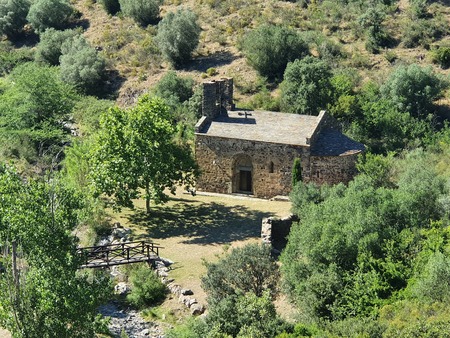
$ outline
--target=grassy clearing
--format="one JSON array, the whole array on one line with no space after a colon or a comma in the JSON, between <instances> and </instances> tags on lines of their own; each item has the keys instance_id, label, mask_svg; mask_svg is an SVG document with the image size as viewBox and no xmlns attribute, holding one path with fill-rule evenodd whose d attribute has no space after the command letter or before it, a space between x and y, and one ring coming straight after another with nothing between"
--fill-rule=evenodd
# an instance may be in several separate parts
<instances>
[{"instance_id":1,"label":"grassy clearing","mask_svg":"<svg viewBox=\"0 0 450 338\"><path fill-rule=\"evenodd\" d=\"M259 240L261 223L262 218L272 216L282 217L290 214L290 202L261 200L245 197L238 197L222 195L207 196L203 195L192 196L179 190L176 196L165 205L154 206L150 215L146 215L144 201L136 201L136 209L132 211L125 211L111 216L125 227L130 227L133 231L134 239L150 239L164 247L160 255L174 261L170 275L179 284L186 288L192 289L197 299L203 303L206 303L205 295L200 285L200 278L205 273L204 260L213 261L226 250L231 247L241 246Z\"/></svg>"}]
</instances>

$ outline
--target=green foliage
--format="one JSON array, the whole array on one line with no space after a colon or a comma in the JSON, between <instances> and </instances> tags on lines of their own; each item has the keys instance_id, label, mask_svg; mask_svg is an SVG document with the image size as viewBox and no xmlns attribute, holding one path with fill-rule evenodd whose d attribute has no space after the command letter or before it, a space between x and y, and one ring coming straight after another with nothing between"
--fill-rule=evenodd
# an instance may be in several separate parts
<instances>
[{"instance_id":1,"label":"green foliage","mask_svg":"<svg viewBox=\"0 0 450 338\"><path fill-rule=\"evenodd\" d=\"M165 299L167 291L166 287L160 280L153 270L148 265L140 265L131 271L130 279L132 286L131 293L127 295L127 301L137 308L142 308L149 305L153 305Z\"/></svg>"},{"instance_id":2,"label":"green foliage","mask_svg":"<svg viewBox=\"0 0 450 338\"><path fill-rule=\"evenodd\" d=\"M62 80L72 85L84 93L94 93L99 92L99 87L104 76L105 68L105 61L97 52L94 48L90 46L83 36L80 35L66 41L61 45L60 70Z\"/></svg>"},{"instance_id":3,"label":"green foliage","mask_svg":"<svg viewBox=\"0 0 450 338\"><path fill-rule=\"evenodd\" d=\"M289 329L287 325L277 316L276 311L271 299L270 292L266 291L259 297L250 292L240 296L234 297L227 297L223 299L218 303L211 307L209 314L206 320L207 326L213 330L215 329L217 333L210 337L226 337L230 336L243 338L248 337L255 337L260 338L269 337L273 337L284 330Z\"/></svg>"},{"instance_id":4,"label":"green foliage","mask_svg":"<svg viewBox=\"0 0 450 338\"><path fill-rule=\"evenodd\" d=\"M438 64L442 67L440 68L446 69L450 67L450 47L446 46L441 46L436 48L431 51L431 55L433 62Z\"/></svg>"},{"instance_id":5,"label":"green foliage","mask_svg":"<svg viewBox=\"0 0 450 338\"><path fill-rule=\"evenodd\" d=\"M282 110L287 112L299 114L318 115L321 109L325 109L331 100L331 70L327 63L314 57L308 56L301 60L297 60L291 63L289 63L284 74L284 80L281 85L281 100Z\"/></svg>"},{"instance_id":6,"label":"green foliage","mask_svg":"<svg viewBox=\"0 0 450 338\"><path fill-rule=\"evenodd\" d=\"M281 80L283 74L288 63L305 56L308 52L308 47L298 33L294 30L283 26L267 25L262 25L248 33L241 44L243 52L246 57L249 64L258 71L260 75L268 78L271 80Z\"/></svg>"},{"instance_id":7,"label":"green foliage","mask_svg":"<svg viewBox=\"0 0 450 338\"><path fill-rule=\"evenodd\" d=\"M123 14L132 18L140 25L145 26L156 23L158 19L159 15L159 10L160 0L119 0L120 8Z\"/></svg>"},{"instance_id":8,"label":"green foliage","mask_svg":"<svg viewBox=\"0 0 450 338\"><path fill-rule=\"evenodd\" d=\"M446 254L440 252L436 252L430 256L428 261L425 266L423 271L421 271L413 288L414 293L418 299L432 303L435 302L447 302L450 298L450 257Z\"/></svg>"},{"instance_id":9,"label":"green foliage","mask_svg":"<svg viewBox=\"0 0 450 338\"><path fill-rule=\"evenodd\" d=\"M443 180L436 176L430 161L430 157L419 151L410 153L395 166L397 174L395 181L395 185L380 183L392 158L386 164L382 158L370 156L365 169L375 168L378 172L369 177L365 175L360 175L350 182L347 188L341 185L326 189L324 193L300 184L294 188L293 194L299 194L293 200L294 210L302 220L291 229L287 246L281 257L286 290L303 311L310 316L335 319L357 316L376 316L379 309L389 301L395 300L397 294L405 288L413 273L413 257L418 254L420 237L417 229L428 226L430 221L440 218L438 202L444 192ZM435 274L429 283L437 280Z\"/></svg>"},{"instance_id":10,"label":"green foliage","mask_svg":"<svg viewBox=\"0 0 450 338\"><path fill-rule=\"evenodd\" d=\"M188 9L180 9L175 12L168 13L161 21L158 25L158 32L156 36L155 41L165 58L175 67L179 67L190 60L192 53L198 45L201 28L197 22L197 18L196 14Z\"/></svg>"},{"instance_id":11,"label":"green foliage","mask_svg":"<svg viewBox=\"0 0 450 338\"><path fill-rule=\"evenodd\" d=\"M405 22L404 25L402 37L402 42L405 48L414 48L418 46L421 46L428 49L431 43L437 40L443 36L448 33L448 25L445 24L445 19L435 18L431 19L417 19Z\"/></svg>"},{"instance_id":12,"label":"green foliage","mask_svg":"<svg viewBox=\"0 0 450 338\"><path fill-rule=\"evenodd\" d=\"M363 174L371 180L371 185L378 187L388 187L393 186L391 182L394 162L394 153L390 152L386 156L374 154L367 152L363 156L359 157L356 167L361 174Z\"/></svg>"},{"instance_id":13,"label":"green foliage","mask_svg":"<svg viewBox=\"0 0 450 338\"><path fill-rule=\"evenodd\" d=\"M116 107L111 109L102 116L100 123L100 128L92 154L92 170L91 174L97 193L104 193L113 197L117 206L133 207L132 200L141 196L143 188L143 196L146 200L147 213L150 211L150 200L153 199L157 203L164 203L168 198L164 190L169 187L172 193L176 184L184 184L191 185L196 174L196 166L189 148L182 144L175 144L173 140L175 128L172 124L167 106L160 99L144 96L139 99L137 106L126 111Z\"/></svg>"},{"instance_id":14,"label":"green foliage","mask_svg":"<svg viewBox=\"0 0 450 338\"><path fill-rule=\"evenodd\" d=\"M4 76L11 72L16 66L33 60L33 50L26 48L16 49L11 46L8 42L4 41L0 43L0 76Z\"/></svg>"},{"instance_id":15,"label":"green foliage","mask_svg":"<svg viewBox=\"0 0 450 338\"><path fill-rule=\"evenodd\" d=\"M400 66L395 69L381 88L382 95L387 98L397 106L400 111L407 112L416 117L420 116L424 117L433 112L434 107L433 102L441 96L443 89L447 87L446 81L440 76L433 71L431 67L424 68L414 64L407 66Z\"/></svg>"},{"instance_id":16,"label":"green foliage","mask_svg":"<svg viewBox=\"0 0 450 338\"><path fill-rule=\"evenodd\" d=\"M40 41L38 45L37 45L35 57L36 61L44 63L55 66L59 65L62 52L61 48L64 42L71 40L76 36L80 35L80 32L75 30L68 30L60 31L53 28L47 28L40 36Z\"/></svg>"},{"instance_id":17,"label":"green foliage","mask_svg":"<svg viewBox=\"0 0 450 338\"><path fill-rule=\"evenodd\" d=\"M367 35L366 48L369 52L374 53L378 53L379 47L383 47L389 45L390 39L384 28L382 24L386 15L383 9L383 7L379 6L375 7L371 6L367 10L359 19L359 23L367 30Z\"/></svg>"},{"instance_id":18,"label":"green foliage","mask_svg":"<svg viewBox=\"0 0 450 338\"><path fill-rule=\"evenodd\" d=\"M28 0L0 0L0 35L6 35L9 40L14 39L21 32L23 28L26 23L26 19L28 12L30 8L30 4Z\"/></svg>"},{"instance_id":19,"label":"green foliage","mask_svg":"<svg viewBox=\"0 0 450 338\"><path fill-rule=\"evenodd\" d=\"M37 156L52 156L59 152L63 143L67 141L70 132L66 124L69 120L69 115L73 107L75 96L72 88L60 80L57 69L45 66L40 66L34 63L28 63L16 67L9 76L5 89L1 94L0 107L0 126L2 137L3 149L10 153L7 157L21 157L28 153L28 161L35 161Z\"/></svg>"},{"instance_id":20,"label":"green foliage","mask_svg":"<svg viewBox=\"0 0 450 338\"><path fill-rule=\"evenodd\" d=\"M91 96L83 96L76 102L73 111L73 120L77 123L77 127L79 132L82 136L88 136L94 134L98 129L101 123L99 122L101 114L114 106L114 101L99 99L95 97Z\"/></svg>"},{"instance_id":21,"label":"green foliage","mask_svg":"<svg viewBox=\"0 0 450 338\"><path fill-rule=\"evenodd\" d=\"M165 74L157 84L155 88L155 94L160 97L165 99L169 102L167 103L174 102L178 104L188 101L192 97L193 93L194 80L190 77L178 77L175 71L170 71Z\"/></svg>"},{"instance_id":22,"label":"green foliage","mask_svg":"<svg viewBox=\"0 0 450 338\"><path fill-rule=\"evenodd\" d=\"M114 15L120 11L120 5L119 0L100 0L100 2L105 10L108 14Z\"/></svg>"},{"instance_id":23,"label":"green foliage","mask_svg":"<svg viewBox=\"0 0 450 338\"><path fill-rule=\"evenodd\" d=\"M235 248L226 256L216 263L205 263L207 269L207 273L202 279L202 286L208 296L208 303L213 304L217 303L228 296L243 296L246 292L251 292L260 298L267 289L273 296L276 292L278 274L278 269L276 264L270 254L270 247L264 245L250 244L240 248Z\"/></svg>"},{"instance_id":24,"label":"green foliage","mask_svg":"<svg viewBox=\"0 0 450 338\"><path fill-rule=\"evenodd\" d=\"M77 272L81 259L76 253L77 238L71 234L77 223L77 210L80 206L80 201L70 189L65 189L58 180L53 178L50 183L21 178L11 169L0 166L0 193L2 200L0 207L0 238L4 248L9 247L6 257L7 272L0 274L0 285L2 289L0 293L0 325L8 329L16 337L85 337L94 335L94 323L99 304L105 300L109 290L107 280L98 274L89 280L85 275ZM12 275L11 243L17 243L18 251L17 268L20 272L16 278Z\"/></svg>"},{"instance_id":25,"label":"green foliage","mask_svg":"<svg viewBox=\"0 0 450 338\"><path fill-rule=\"evenodd\" d=\"M294 161L292 169L292 187L293 187L298 183L302 181L302 173L301 162L300 158L295 158Z\"/></svg>"},{"instance_id":26,"label":"green foliage","mask_svg":"<svg viewBox=\"0 0 450 338\"><path fill-rule=\"evenodd\" d=\"M27 17L28 22L32 25L36 32L40 33L44 32L47 28L63 29L67 27L70 18L74 11L74 10L67 0L35 0L30 7Z\"/></svg>"}]
</instances>

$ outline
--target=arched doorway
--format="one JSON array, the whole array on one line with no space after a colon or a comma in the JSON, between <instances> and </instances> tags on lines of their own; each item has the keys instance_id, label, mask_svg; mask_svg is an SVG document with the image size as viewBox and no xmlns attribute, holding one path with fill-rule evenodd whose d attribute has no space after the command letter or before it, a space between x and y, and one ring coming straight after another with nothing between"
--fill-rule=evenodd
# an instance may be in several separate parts
<instances>
[{"instance_id":1,"label":"arched doorway","mask_svg":"<svg viewBox=\"0 0 450 338\"><path fill-rule=\"evenodd\" d=\"M251 157L244 154L240 154L235 157L233 169L233 192L252 194L253 192L253 167Z\"/></svg>"}]
</instances>

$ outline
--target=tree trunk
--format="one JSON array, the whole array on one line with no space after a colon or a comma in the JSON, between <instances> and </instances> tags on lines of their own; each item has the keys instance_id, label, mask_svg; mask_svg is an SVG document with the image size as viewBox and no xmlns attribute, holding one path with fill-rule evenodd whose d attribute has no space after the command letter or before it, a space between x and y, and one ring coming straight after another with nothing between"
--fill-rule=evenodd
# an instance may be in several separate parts
<instances>
[{"instance_id":1,"label":"tree trunk","mask_svg":"<svg viewBox=\"0 0 450 338\"><path fill-rule=\"evenodd\" d=\"M146 182L145 193L146 206L146 210L147 214L150 214L150 189L149 182Z\"/></svg>"}]
</instances>

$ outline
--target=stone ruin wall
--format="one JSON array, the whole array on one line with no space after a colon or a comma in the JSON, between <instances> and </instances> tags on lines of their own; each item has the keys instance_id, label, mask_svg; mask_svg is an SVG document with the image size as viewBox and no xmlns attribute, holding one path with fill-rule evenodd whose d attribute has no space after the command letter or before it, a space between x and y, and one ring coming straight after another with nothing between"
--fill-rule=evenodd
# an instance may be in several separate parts
<instances>
[{"instance_id":1,"label":"stone ruin wall","mask_svg":"<svg viewBox=\"0 0 450 338\"><path fill-rule=\"evenodd\" d=\"M213 137L197 134L196 145L196 159L202 172L197 182L196 190L221 193L231 193L237 191L234 170L236 156L247 155L252 159L252 174L253 196L263 198L271 198L278 195L288 195L291 190L292 165L296 156L301 158L303 176L309 178L309 147L296 147L289 145L276 144L235 139ZM269 172L273 161L273 173Z\"/></svg>"},{"instance_id":2,"label":"stone ruin wall","mask_svg":"<svg viewBox=\"0 0 450 338\"><path fill-rule=\"evenodd\" d=\"M359 153L357 153L338 156L311 156L310 160L311 172L310 181L319 184L329 184L331 185L341 183L348 184L357 173L356 164Z\"/></svg>"},{"instance_id":3,"label":"stone ruin wall","mask_svg":"<svg viewBox=\"0 0 450 338\"><path fill-rule=\"evenodd\" d=\"M281 251L285 246L287 242L287 237L289 234L293 223L300 221L296 215L291 215L282 219L269 217L262 220L261 235L262 242L266 244L270 245L275 249Z\"/></svg>"}]
</instances>

